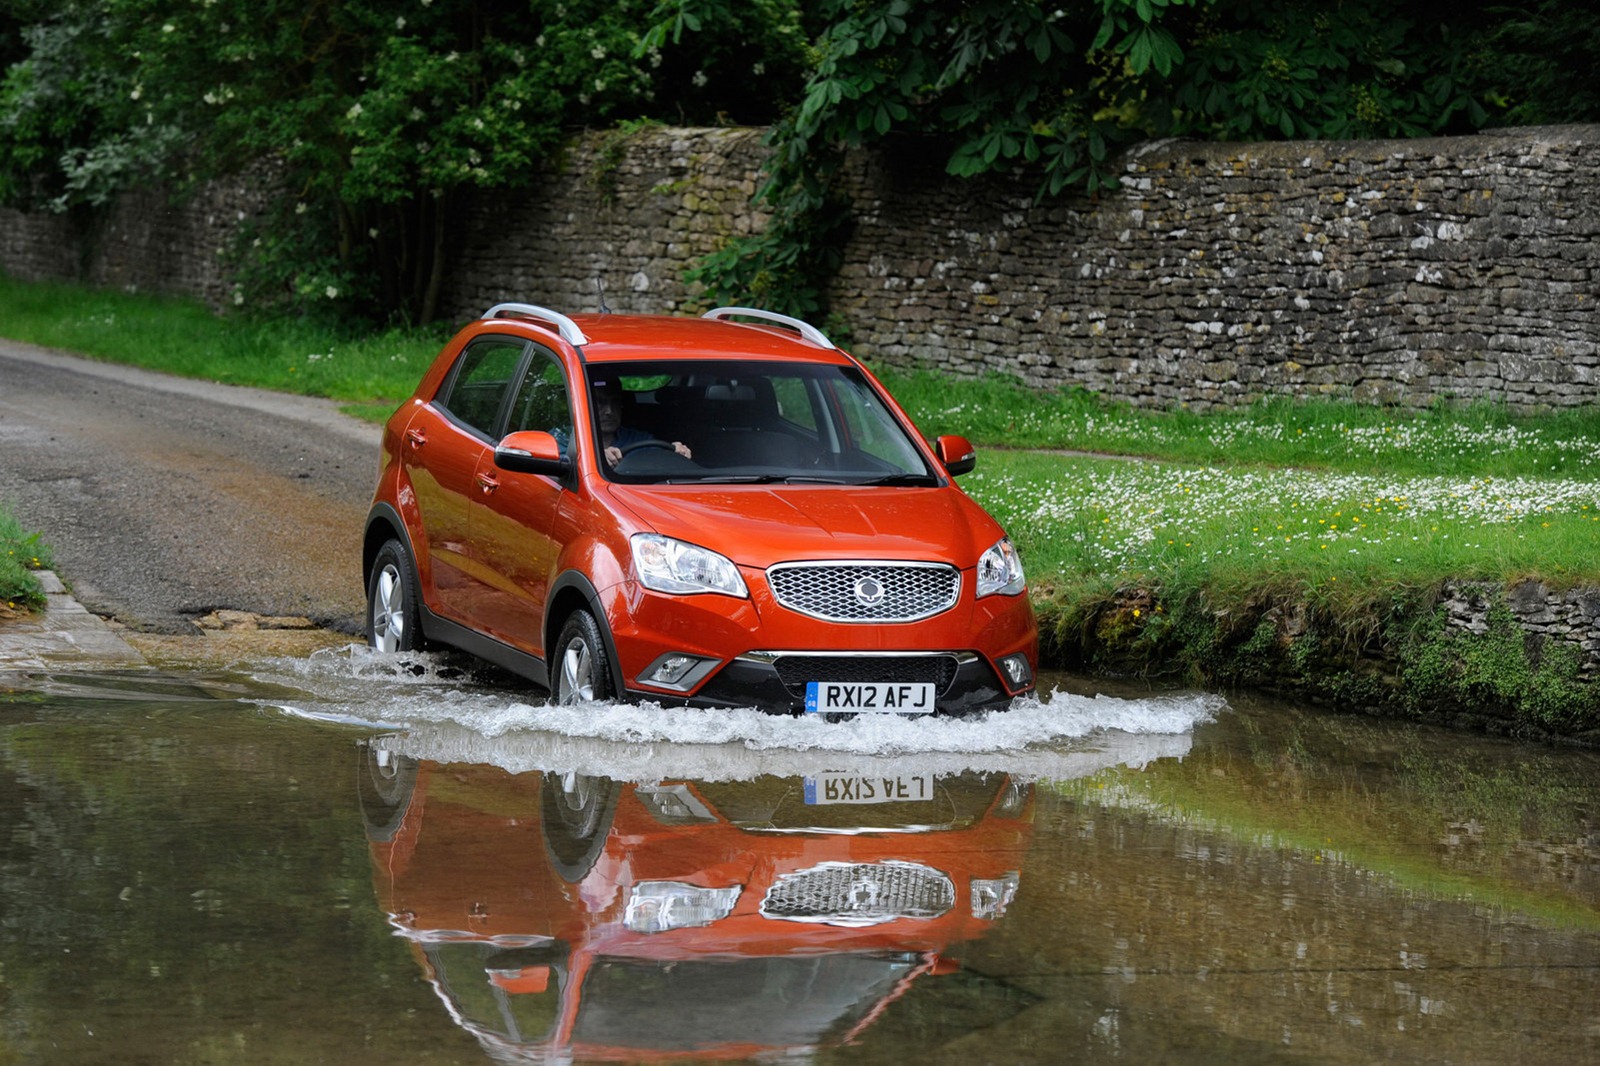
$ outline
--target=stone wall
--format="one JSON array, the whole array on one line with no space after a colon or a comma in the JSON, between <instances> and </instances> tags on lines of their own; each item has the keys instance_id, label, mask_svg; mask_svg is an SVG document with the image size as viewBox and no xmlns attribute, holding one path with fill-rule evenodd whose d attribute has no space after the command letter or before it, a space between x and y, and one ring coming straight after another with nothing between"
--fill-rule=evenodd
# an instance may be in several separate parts
<instances>
[{"instance_id":1,"label":"stone wall","mask_svg":"<svg viewBox=\"0 0 1600 1066\"><path fill-rule=\"evenodd\" d=\"M1078 386L1147 406L1223 406L1271 395L1324 395L1421 407L1442 400L1490 400L1528 409L1600 403L1600 353L1593 316L1600 289L1600 126L1524 129L1453 139L1267 144L1150 143L1127 155L1117 191L1035 204L1031 181L998 179L962 184L942 175L937 154L909 141L853 157L846 177L857 221L830 298L856 353L887 364L934 366L961 377L997 370L1042 387ZM686 265L765 221L750 205L765 152L760 129L655 129L590 135L574 144L535 192L482 198L457 228L443 306L447 316L464 320L507 298L578 311L599 307L598 283L614 311L673 312L705 306L681 278ZM222 306L232 289L220 252L255 201L251 183L240 182L175 205L155 190L127 196L91 228L56 217L0 212L0 268L22 278L74 277L125 287L195 294Z\"/></svg>"},{"instance_id":2,"label":"stone wall","mask_svg":"<svg viewBox=\"0 0 1600 1066\"><path fill-rule=\"evenodd\" d=\"M933 366L963 377L996 370L1044 387L1079 386L1149 406L1233 404L1269 395L1323 395L1423 407L1440 400L1488 400L1528 409L1600 402L1600 361L1592 315L1600 287L1600 127L1560 127L1434 140L1236 145L1171 142L1146 145L1123 161L1123 188L1093 200L1080 196L1039 206L1027 180L954 183L920 145L904 143L854 157L847 180L857 222L830 298L858 355L892 364ZM563 308L595 307L595 281L605 279L608 305L619 311L675 311L704 305L680 280L686 262L762 222L747 204L763 152L757 130L659 130L582 142L538 196L476 207L453 271L449 305L462 318L510 296Z\"/></svg>"},{"instance_id":3,"label":"stone wall","mask_svg":"<svg viewBox=\"0 0 1600 1066\"><path fill-rule=\"evenodd\" d=\"M102 213L55 214L43 211L26 213L0 208L0 270L22 280L73 280L120 289L194 296L219 309L232 301L234 282L226 257L242 223L260 207L261 174L211 184L180 200L161 187L144 188L123 195Z\"/></svg>"},{"instance_id":4,"label":"stone wall","mask_svg":"<svg viewBox=\"0 0 1600 1066\"><path fill-rule=\"evenodd\" d=\"M457 236L455 255L447 271L446 316L468 321L499 301L517 300L568 312L596 310L600 305L598 286L603 285L605 305L619 313L701 312L707 305L683 281L684 268L737 235L747 235L766 218L751 207L765 153L762 130L749 129L647 129L631 135L599 134L572 145L561 168L536 193L479 199Z\"/></svg>"},{"instance_id":5,"label":"stone wall","mask_svg":"<svg viewBox=\"0 0 1600 1066\"><path fill-rule=\"evenodd\" d=\"M1453 629L1481 636L1490 630L1490 609L1503 602L1520 630L1536 639L1559 641L1576 646L1582 653L1581 675L1589 681L1600 681L1600 589L1589 587L1554 592L1541 582L1526 580L1508 586L1479 582L1452 582L1445 585L1443 592L1448 625Z\"/></svg>"},{"instance_id":6,"label":"stone wall","mask_svg":"<svg viewBox=\"0 0 1600 1066\"><path fill-rule=\"evenodd\" d=\"M937 366L961 374L994 369L1049 386L1080 386L1144 405L1201 407L1247 401L1267 394L1332 396L1424 406L1440 399L1493 400L1527 408L1600 402L1600 356L1593 316L1600 289L1600 127L1508 131L1501 135L1441 140L1305 144L1150 144L1125 159L1121 189L1101 197L1034 206L1031 186L997 184L975 197L904 157L860 160L859 226L834 296L863 351L889 361Z\"/></svg>"}]
</instances>

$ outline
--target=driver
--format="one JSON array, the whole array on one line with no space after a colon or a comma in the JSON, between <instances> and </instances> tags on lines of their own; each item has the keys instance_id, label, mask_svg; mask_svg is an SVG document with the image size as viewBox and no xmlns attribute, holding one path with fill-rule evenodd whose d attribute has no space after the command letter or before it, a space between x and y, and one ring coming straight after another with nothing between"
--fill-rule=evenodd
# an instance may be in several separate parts
<instances>
[{"instance_id":1,"label":"driver","mask_svg":"<svg viewBox=\"0 0 1600 1066\"><path fill-rule=\"evenodd\" d=\"M600 433L602 452L607 463L614 466L621 458L624 450L636 445L656 440L648 432L621 425L621 396L615 385L596 381L592 391L594 408ZM674 451L687 458L693 458L689 447L680 441L672 441L671 445Z\"/></svg>"}]
</instances>

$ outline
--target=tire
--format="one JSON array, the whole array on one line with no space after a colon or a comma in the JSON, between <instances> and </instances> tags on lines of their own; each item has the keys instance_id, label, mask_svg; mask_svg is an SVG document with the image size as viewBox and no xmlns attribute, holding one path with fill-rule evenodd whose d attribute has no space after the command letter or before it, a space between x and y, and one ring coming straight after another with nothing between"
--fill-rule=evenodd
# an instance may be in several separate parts
<instances>
[{"instance_id":1,"label":"tire","mask_svg":"<svg viewBox=\"0 0 1600 1066\"><path fill-rule=\"evenodd\" d=\"M552 659L552 696L557 704L604 701L614 695L608 655L600 628L593 615L581 608L568 617L561 630Z\"/></svg>"},{"instance_id":2,"label":"tire","mask_svg":"<svg viewBox=\"0 0 1600 1066\"><path fill-rule=\"evenodd\" d=\"M541 797L541 819L547 853L553 869L570 884L580 881L590 872L604 850L614 818L621 787L611 779L580 774L547 772L544 776Z\"/></svg>"},{"instance_id":3,"label":"tire","mask_svg":"<svg viewBox=\"0 0 1600 1066\"><path fill-rule=\"evenodd\" d=\"M416 572L409 552L398 539L389 539L377 552L368 579L366 625L369 645L380 652L391 653L425 650L426 644L421 629Z\"/></svg>"},{"instance_id":4,"label":"tire","mask_svg":"<svg viewBox=\"0 0 1600 1066\"><path fill-rule=\"evenodd\" d=\"M369 840L383 842L390 841L407 813L415 787L418 771L418 763L407 756L382 752L368 745L362 745L357 777L358 793L364 824Z\"/></svg>"}]
</instances>

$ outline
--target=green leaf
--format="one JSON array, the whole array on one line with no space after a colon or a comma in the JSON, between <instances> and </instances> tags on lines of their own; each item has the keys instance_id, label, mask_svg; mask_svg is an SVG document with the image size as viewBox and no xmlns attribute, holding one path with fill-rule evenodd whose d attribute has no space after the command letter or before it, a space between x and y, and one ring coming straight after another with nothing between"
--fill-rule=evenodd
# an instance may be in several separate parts
<instances>
[{"instance_id":1,"label":"green leaf","mask_svg":"<svg viewBox=\"0 0 1600 1066\"><path fill-rule=\"evenodd\" d=\"M1113 16L1108 12L1102 20L1094 38L1091 43L1088 50L1091 54L1101 51L1105 48L1118 26Z\"/></svg>"},{"instance_id":2,"label":"green leaf","mask_svg":"<svg viewBox=\"0 0 1600 1066\"><path fill-rule=\"evenodd\" d=\"M1142 75L1150 66L1153 54L1153 50L1150 32L1148 28L1142 28L1130 37L1130 45L1128 53L1129 64L1134 73Z\"/></svg>"}]
</instances>

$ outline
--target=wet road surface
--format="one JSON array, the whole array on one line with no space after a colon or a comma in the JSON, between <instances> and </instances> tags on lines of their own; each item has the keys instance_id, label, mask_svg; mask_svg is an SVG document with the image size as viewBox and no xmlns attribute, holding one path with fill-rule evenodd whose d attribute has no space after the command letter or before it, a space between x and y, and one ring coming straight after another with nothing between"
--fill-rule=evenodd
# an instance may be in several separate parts
<instances>
[{"instance_id":1,"label":"wet road surface","mask_svg":"<svg viewBox=\"0 0 1600 1066\"><path fill-rule=\"evenodd\" d=\"M195 620L221 607L271 616L302 616L340 632L357 633L365 603L360 561L360 532L377 474L379 429L344 416L329 402L180 379L0 340L0 492L25 528L45 531L59 567L86 608L138 629L170 633L195 632Z\"/></svg>"}]
</instances>

